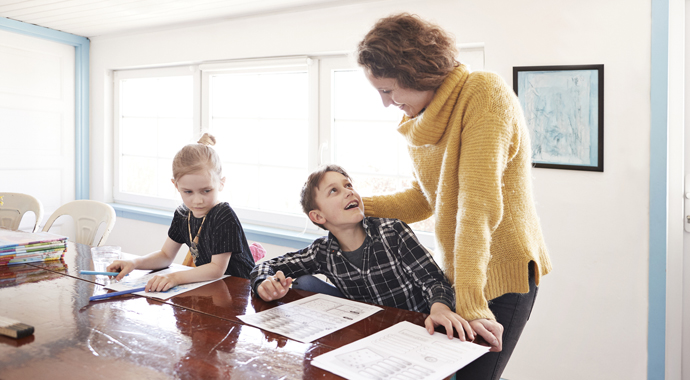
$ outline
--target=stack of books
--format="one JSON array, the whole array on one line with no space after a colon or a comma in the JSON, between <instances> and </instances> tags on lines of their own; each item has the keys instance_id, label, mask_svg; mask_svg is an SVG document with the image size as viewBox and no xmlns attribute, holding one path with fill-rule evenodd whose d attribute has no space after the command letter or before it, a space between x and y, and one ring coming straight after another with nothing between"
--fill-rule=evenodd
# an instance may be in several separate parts
<instances>
[{"instance_id":1,"label":"stack of books","mask_svg":"<svg viewBox=\"0 0 690 380\"><path fill-rule=\"evenodd\" d=\"M67 247L67 237L46 232L41 232L33 233L21 231L13 231L0 228L0 266L24 263L57 260L63 257Z\"/></svg>"}]
</instances>

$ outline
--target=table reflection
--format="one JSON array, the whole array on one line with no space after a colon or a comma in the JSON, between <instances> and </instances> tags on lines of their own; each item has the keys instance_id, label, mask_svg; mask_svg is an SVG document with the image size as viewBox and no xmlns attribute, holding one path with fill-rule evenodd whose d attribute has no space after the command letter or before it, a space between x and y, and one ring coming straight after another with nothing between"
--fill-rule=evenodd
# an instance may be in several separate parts
<instances>
[{"instance_id":1,"label":"table reflection","mask_svg":"<svg viewBox=\"0 0 690 380\"><path fill-rule=\"evenodd\" d=\"M388 307L364 320L309 343L303 343L244 324L237 316L259 312L314 294L306 291L292 290L282 299L274 302L265 302L251 294L248 279L229 277L173 297L165 301L133 295L121 296L89 303L90 296L107 292L105 288L112 280L106 276L80 275L79 270L94 270L89 246L69 242L64 260L7 267L0 267L0 310L4 316L35 326L35 335L21 340L0 337L0 374L1 379L68 378L139 378L166 379L170 378L305 379L320 378L335 379L340 377L310 365L314 357L375 333L403 320L422 325L427 315ZM136 271L133 276L144 275L149 271Z\"/></svg>"},{"instance_id":2,"label":"table reflection","mask_svg":"<svg viewBox=\"0 0 690 380\"><path fill-rule=\"evenodd\" d=\"M61 260L59 260L50 262L51 271L41 268L25 264L17 264L0 266L0 288L14 286L26 283L43 281L61 277L67 271L65 263Z\"/></svg>"},{"instance_id":3,"label":"table reflection","mask_svg":"<svg viewBox=\"0 0 690 380\"><path fill-rule=\"evenodd\" d=\"M316 377L335 378L330 374L308 365L312 358L332 349L326 346L301 343L255 328L151 299L129 295L96 302L89 302L88 298L95 293L103 292L99 285L67 276L52 273L56 278L52 281L33 282L0 289L0 302L4 315L34 326L35 334L22 344L9 344L9 338L3 338L0 345L0 366L3 379L26 379L45 378L49 373L50 379L71 378L151 378L155 379L176 378L274 378L297 379ZM217 294L194 298L200 305L217 303L221 305L232 301L226 288Z\"/></svg>"}]
</instances>

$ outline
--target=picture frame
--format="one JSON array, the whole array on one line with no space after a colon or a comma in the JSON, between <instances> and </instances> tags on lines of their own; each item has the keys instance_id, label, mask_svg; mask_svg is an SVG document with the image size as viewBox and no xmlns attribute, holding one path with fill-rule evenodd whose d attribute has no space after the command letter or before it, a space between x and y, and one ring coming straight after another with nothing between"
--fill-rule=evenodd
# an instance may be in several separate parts
<instances>
[{"instance_id":1,"label":"picture frame","mask_svg":"<svg viewBox=\"0 0 690 380\"><path fill-rule=\"evenodd\" d=\"M513 67L513 87L523 109L530 133L533 167L604 172L604 64L589 65L539 66L529 66Z\"/></svg>"}]
</instances>

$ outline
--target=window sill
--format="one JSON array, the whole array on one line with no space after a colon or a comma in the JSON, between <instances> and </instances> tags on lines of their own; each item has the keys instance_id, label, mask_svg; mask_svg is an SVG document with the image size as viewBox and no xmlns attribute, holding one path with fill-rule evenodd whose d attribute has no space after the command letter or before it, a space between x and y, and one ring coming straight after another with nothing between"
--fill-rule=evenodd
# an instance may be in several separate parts
<instances>
[{"instance_id":1,"label":"window sill","mask_svg":"<svg viewBox=\"0 0 690 380\"><path fill-rule=\"evenodd\" d=\"M323 235L304 233L294 231L251 224L241 223L247 239L253 241L298 249L305 248L317 238L326 234L325 230ZM112 203L110 205L115 209L117 217L124 218L165 225L169 226L172 221L172 212L141 207Z\"/></svg>"}]
</instances>

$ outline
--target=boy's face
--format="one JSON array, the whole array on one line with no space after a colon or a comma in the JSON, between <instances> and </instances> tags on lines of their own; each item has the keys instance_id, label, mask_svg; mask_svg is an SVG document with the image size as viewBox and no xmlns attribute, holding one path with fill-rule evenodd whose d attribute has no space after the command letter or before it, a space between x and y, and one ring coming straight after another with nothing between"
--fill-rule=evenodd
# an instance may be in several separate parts
<instances>
[{"instance_id":1,"label":"boy's face","mask_svg":"<svg viewBox=\"0 0 690 380\"><path fill-rule=\"evenodd\" d=\"M310 211L309 216L312 221L324 225L329 231L333 228L343 227L345 228L361 222L364 217L364 206L360 196L354 189L349 178L337 172L328 171L322 178L316 191L316 203L319 209Z\"/></svg>"}]
</instances>

